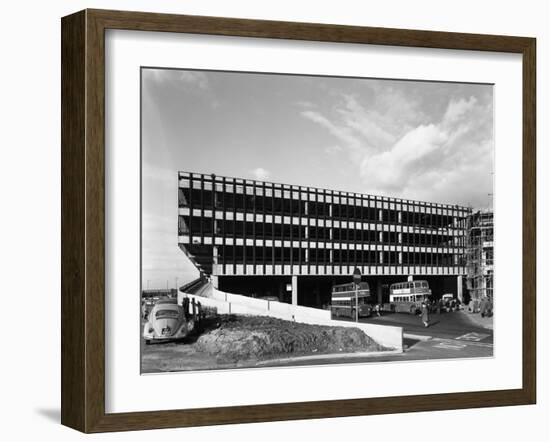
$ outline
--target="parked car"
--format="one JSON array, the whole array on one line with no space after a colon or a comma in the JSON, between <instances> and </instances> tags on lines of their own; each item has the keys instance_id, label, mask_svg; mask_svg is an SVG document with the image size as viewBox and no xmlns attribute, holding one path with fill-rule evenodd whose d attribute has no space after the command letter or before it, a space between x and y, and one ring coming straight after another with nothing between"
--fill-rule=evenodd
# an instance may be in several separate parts
<instances>
[{"instance_id":1,"label":"parked car","mask_svg":"<svg viewBox=\"0 0 550 442\"><path fill-rule=\"evenodd\" d=\"M165 298L157 301L148 315L148 321L144 324L143 334L146 344L153 342L169 341L183 338L193 331L194 326L194 322L192 318L186 320L182 306L177 304L177 300L173 298Z\"/></svg>"},{"instance_id":2,"label":"parked car","mask_svg":"<svg viewBox=\"0 0 550 442\"><path fill-rule=\"evenodd\" d=\"M453 294L447 293L448 294L443 294L441 299L442 301L443 308L448 312L458 310L459 306L459 302L455 298Z\"/></svg>"}]
</instances>

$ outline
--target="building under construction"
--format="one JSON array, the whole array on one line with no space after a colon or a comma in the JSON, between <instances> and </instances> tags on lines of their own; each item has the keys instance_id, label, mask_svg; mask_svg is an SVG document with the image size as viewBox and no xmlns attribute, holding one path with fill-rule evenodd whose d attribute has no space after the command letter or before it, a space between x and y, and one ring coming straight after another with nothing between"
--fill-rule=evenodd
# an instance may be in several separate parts
<instances>
[{"instance_id":1,"label":"building under construction","mask_svg":"<svg viewBox=\"0 0 550 442\"><path fill-rule=\"evenodd\" d=\"M468 218L467 238L466 242L467 286L468 292L472 301L479 302L482 298L487 297L493 298L493 212L486 210L472 213Z\"/></svg>"}]
</instances>

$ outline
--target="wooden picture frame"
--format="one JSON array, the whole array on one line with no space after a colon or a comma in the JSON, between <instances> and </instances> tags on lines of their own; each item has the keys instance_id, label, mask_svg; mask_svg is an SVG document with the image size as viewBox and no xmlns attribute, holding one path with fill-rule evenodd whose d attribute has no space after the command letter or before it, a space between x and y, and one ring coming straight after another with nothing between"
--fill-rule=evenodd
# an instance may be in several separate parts
<instances>
[{"instance_id":1,"label":"wooden picture frame","mask_svg":"<svg viewBox=\"0 0 550 442\"><path fill-rule=\"evenodd\" d=\"M317 418L529 404L536 402L536 97L536 41L532 38L302 23L99 10L85 10L62 18L62 341L62 424L84 432L99 432ZM154 31L297 40L516 53L522 55L523 77L523 289L522 297L523 315L523 381L521 389L486 391L275 404L109 414L105 412L105 175L105 33L107 29Z\"/></svg>"}]
</instances>

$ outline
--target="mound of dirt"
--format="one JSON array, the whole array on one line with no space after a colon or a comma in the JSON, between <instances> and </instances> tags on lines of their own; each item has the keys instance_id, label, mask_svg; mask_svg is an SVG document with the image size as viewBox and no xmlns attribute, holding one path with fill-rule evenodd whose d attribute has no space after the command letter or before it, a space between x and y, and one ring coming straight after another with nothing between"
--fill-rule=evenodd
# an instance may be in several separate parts
<instances>
[{"instance_id":1,"label":"mound of dirt","mask_svg":"<svg viewBox=\"0 0 550 442\"><path fill-rule=\"evenodd\" d=\"M220 358L232 360L253 359L259 359L271 357L325 353L336 353L367 352L387 350L378 344L358 328L338 327L306 324L266 317L254 316L222 315L217 320L216 327L207 331L200 336L196 342L199 351L203 351Z\"/></svg>"}]
</instances>

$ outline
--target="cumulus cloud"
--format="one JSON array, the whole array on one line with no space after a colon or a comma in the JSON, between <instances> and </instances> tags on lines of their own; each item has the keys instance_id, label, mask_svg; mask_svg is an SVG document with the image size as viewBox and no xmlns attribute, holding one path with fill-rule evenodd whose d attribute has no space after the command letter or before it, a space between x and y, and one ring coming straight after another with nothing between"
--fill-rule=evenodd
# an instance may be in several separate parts
<instances>
[{"instance_id":1,"label":"cumulus cloud","mask_svg":"<svg viewBox=\"0 0 550 442\"><path fill-rule=\"evenodd\" d=\"M252 170L251 173L254 177L256 180L265 181L269 179L271 175L271 173L267 170L261 167L259 167Z\"/></svg>"},{"instance_id":2,"label":"cumulus cloud","mask_svg":"<svg viewBox=\"0 0 550 442\"><path fill-rule=\"evenodd\" d=\"M324 150L328 153L344 150L353 164L357 164L357 175L365 192L407 198L479 206L487 206L488 194L492 192L493 147L492 120L492 104L483 102L474 96L450 97L439 118L429 118L423 111L422 102L414 100L407 101L402 94L386 90L378 90L372 100L376 103L363 103L352 96L343 96L340 104L328 114L312 108L301 112L301 116L325 128L338 142L336 149L332 139Z\"/></svg>"}]
</instances>

